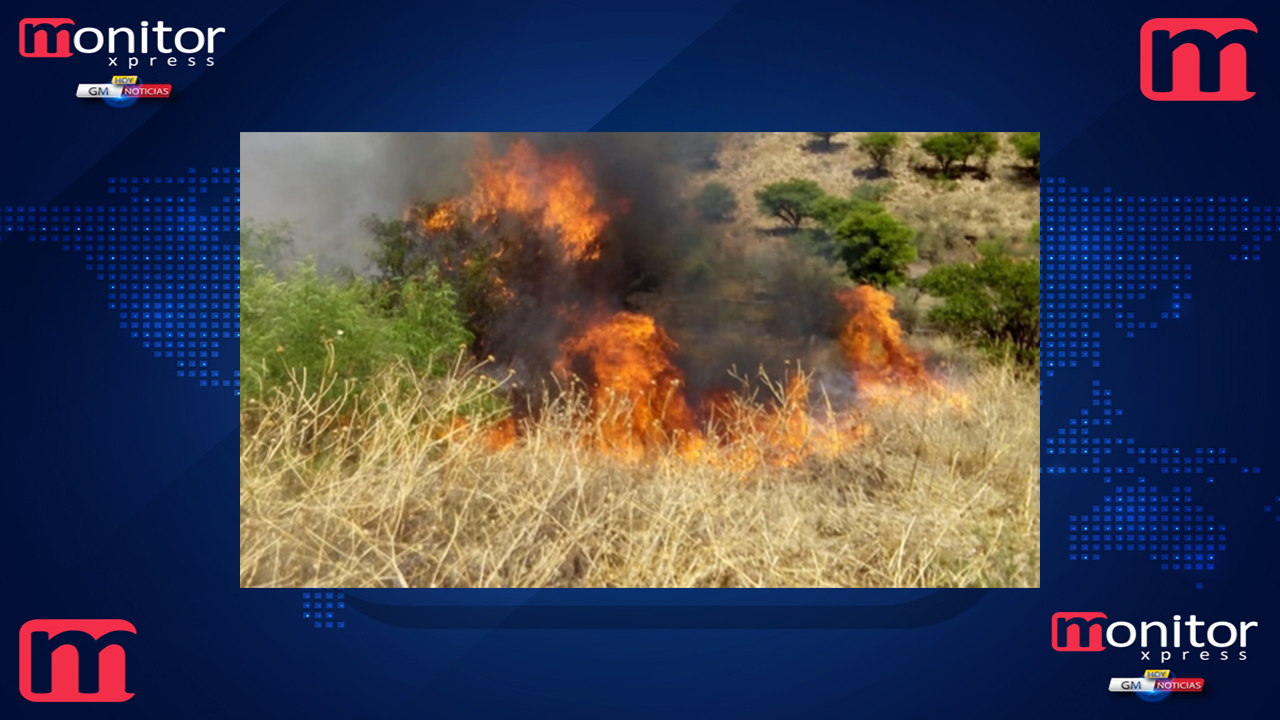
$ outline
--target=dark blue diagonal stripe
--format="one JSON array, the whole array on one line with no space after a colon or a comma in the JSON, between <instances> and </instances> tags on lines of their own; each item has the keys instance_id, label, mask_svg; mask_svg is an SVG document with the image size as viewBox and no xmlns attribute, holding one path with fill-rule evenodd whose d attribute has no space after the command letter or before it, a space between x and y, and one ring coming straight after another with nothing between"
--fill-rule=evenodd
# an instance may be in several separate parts
<instances>
[{"instance_id":1,"label":"dark blue diagonal stripe","mask_svg":"<svg viewBox=\"0 0 1280 720\"><path fill-rule=\"evenodd\" d=\"M424 629L708 629L910 629L938 624L959 616L976 605L988 592L984 589L941 590L914 601L888 606L476 606L420 606L386 605L347 595L348 607L372 620L397 627Z\"/></svg>"}]
</instances>

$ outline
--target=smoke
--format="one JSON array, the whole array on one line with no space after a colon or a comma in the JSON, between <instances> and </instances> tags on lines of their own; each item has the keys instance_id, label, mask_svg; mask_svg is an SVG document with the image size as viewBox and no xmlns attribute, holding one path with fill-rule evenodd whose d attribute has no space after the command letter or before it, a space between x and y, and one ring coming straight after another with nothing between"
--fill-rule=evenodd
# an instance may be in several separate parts
<instances>
[{"instance_id":1,"label":"smoke","mask_svg":"<svg viewBox=\"0 0 1280 720\"><path fill-rule=\"evenodd\" d=\"M621 277L610 278L614 291L624 294L656 290L667 285L685 260L699 251L709 234L691 226L680 191L690 170L708 165L720 140L717 133L536 133L495 135L497 153L504 149L502 145L522 138L532 143L541 153L548 155L568 153L582 158L601 199L622 203L626 211L613 214L608 231L608 242L617 249L606 272L621 273Z\"/></svg>"},{"instance_id":2,"label":"smoke","mask_svg":"<svg viewBox=\"0 0 1280 720\"><path fill-rule=\"evenodd\" d=\"M695 394L731 387L730 367L749 377L761 368L776 378L795 369L794 360L806 360L812 370L837 352L833 341L840 310L833 298L839 272L830 262L793 247L782 237L736 237L722 226L703 224L688 207L688 189L701 183L700 173L714 167L720 133L495 133L482 136L493 157L502 157L519 138L531 143L541 156L574 157L594 185L596 198L609 207L610 219L602 237L602 255L586 269L566 271L539 255L522 259L514 291L522 302L491 321L482 351L531 380L546 376L573 324L562 312L568 304L586 313L639 312L653 316L680 347L675 358ZM461 133L241 133L241 151L244 215L259 221L288 219L296 222L295 252L315 256L323 270L344 266L367 273L373 240L361 221L371 215L398 219L407 205L465 195L472 189L469 169L478 137ZM739 196L740 213L754 212L752 198Z\"/></svg>"},{"instance_id":3,"label":"smoke","mask_svg":"<svg viewBox=\"0 0 1280 720\"><path fill-rule=\"evenodd\" d=\"M466 163L472 151L471 137L464 133L241 133L242 215L259 222L293 221L295 254L313 256L325 271L345 267L361 272L368 269L368 254L374 244L361 222L370 215L397 217L407 203L418 200L434 200L467 189Z\"/></svg>"},{"instance_id":4,"label":"smoke","mask_svg":"<svg viewBox=\"0 0 1280 720\"><path fill-rule=\"evenodd\" d=\"M688 188L699 186L701 175L690 175L713 167L718 133L550 133L491 136L495 157L520 138L532 143L543 156L567 154L581 158L602 201L623 201L627 210L613 214L605 232L602 259L567 289L562 278L555 278L555 298L563 302L567 291L580 293L579 304L604 303L608 311L639 311L654 316L679 347L675 358L692 393L701 395L733 387L740 382L728 373L734 367L742 377L757 381L759 369L776 380L796 370L797 362L809 369L834 362L840 356L834 339L842 310L834 298L841 273L832 263L795 247L782 237L736 237L723 226L704 224L688 206ZM539 292L497 332L503 346L518 345L498 355L554 358L567 327L559 313L545 312L546 323L536 318L553 301ZM739 212L753 212L751 197L742 197Z\"/></svg>"}]
</instances>

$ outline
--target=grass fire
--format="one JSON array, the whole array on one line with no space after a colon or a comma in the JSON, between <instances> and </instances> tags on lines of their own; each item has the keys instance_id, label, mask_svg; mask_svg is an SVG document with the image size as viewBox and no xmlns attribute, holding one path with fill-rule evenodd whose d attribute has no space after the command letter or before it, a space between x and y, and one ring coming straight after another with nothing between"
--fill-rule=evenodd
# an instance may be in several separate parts
<instances>
[{"instance_id":1,"label":"grass fire","mask_svg":"<svg viewBox=\"0 0 1280 720\"><path fill-rule=\"evenodd\" d=\"M850 133L851 143L775 134L519 134L242 137L247 214L258 218L242 230L241 584L247 586L556 587L1039 586L1038 328L1038 192L1025 149L1034 133L950 133L973 143L982 164L928 163L905 146L931 147L934 134ZM942 207L973 229L954 193L972 194L975 206L1006 205L1012 218L987 214L988 237L931 245Z\"/></svg>"}]
</instances>

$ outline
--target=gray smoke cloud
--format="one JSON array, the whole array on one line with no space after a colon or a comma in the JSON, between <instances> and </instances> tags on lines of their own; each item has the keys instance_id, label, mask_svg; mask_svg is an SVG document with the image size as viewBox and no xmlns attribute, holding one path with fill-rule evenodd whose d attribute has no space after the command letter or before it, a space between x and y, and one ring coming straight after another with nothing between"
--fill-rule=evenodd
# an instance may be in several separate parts
<instances>
[{"instance_id":1,"label":"gray smoke cloud","mask_svg":"<svg viewBox=\"0 0 1280 720\"><path fill-rule=\"evenodd\" d=\"M365 272L372 241L361 223L369 214L396 218L407 203L417 200L436 200L467 189L466 165L474 144L467 133L240 133L242 216L261 222L295 221L295 250L298 255L313 255L324 270L346 267Z\"/></svg>"}]
</instances>

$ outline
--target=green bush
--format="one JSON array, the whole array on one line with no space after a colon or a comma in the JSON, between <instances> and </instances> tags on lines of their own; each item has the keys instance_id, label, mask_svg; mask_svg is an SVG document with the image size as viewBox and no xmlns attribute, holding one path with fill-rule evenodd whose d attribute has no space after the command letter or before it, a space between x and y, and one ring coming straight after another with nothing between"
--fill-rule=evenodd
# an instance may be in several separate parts
<instances>
[{"instance_id":1,"label":"green bush","mask_svg":"<svg viewBox=\"0 0 1280 720\"><path fill-rule=\"evenodd\" d=\"M835 226L833 234L840 259L844 261L850 277L857 282L884 288L899 284L906 280L905 267L917 259L917 253L913 241L914 232L908 225L892 215L879 203L853 201L853 207Z\"/></svg>"},{"instance_id":2,"label":"green bush","mask_svg":"<svg viewBox=\"0 0 1280 720\"><path fill-rule=\"evenodd\" d=\"M695 209L704 220L715 223L722 222L732 219L738 208L737 200L731 189L723 183L713 181L706 184L693 200L693 205Z\"/></svg>"},{"instance_id":3,"label":"green bush","mask_svg":"<svg viewBox=\"0 0 1280 720\"><path fill-rule=\"evenodd\" d=\"M943 298L944 302L929 312L929 319L942 328L997 354L1008 353L1018 361L1033 365L1039 358L1039 262L1034 260L1019 260L995 253L988 253L975 265L947 265L934 268L919 281L919 286L928 293Z\"/></svg>"},{"instance_id":4,"label":"green bush","mask_svg":"<svg viewBox=\"0 0 1280 720\"><path fill-rule=\"evenodd\" d=\"M900 133L892 132L869 132L859 140L859 148L871 158L877 170L882 173L887 171L888 164L894 153L901 143L902 137Z\"/></svg>"},{"instance_id":5,"label":"green bush","mask_svg":"<svg viewBox=\"0 0 1280 720\"><path fill-rule=\"evenodd\" d=\"M411 281L398 288L399 301L394 314L380 309L379 295L385 288L355 277L344 283L318 273L314 261L306 258L281 278L261 263L241 259L241 343L242 401L263 400L275 389L287 386L293 377L314 390L327 372L338 381L329 389L329 400L341 398L346 382L357 388L381 367L400 360L425 370L436 357L452 358L470 339L456 310L453 291L433 275L419 281Z\"/></svg>"},{"instance_id":6,"label":"green bush","mask_svg":"<svg viewBox=\"0 0 1280 720\"><path fill-rule=\"evenodd\" d=\"M1040 241L1040 223L1037 222L1033 224L1028 234L1027 241L1029 244L1038 245Z\"/></svg>"},{"instance_id":7,"label":"green bush","mask_svg":"<svg viewBox=\"0 0 1280 720\"><path fill-rule=\"evenodd\" d=\"M780 218L794 229L798 229L804 218L811 217L814 203L823 198L825 194L817 183L811 180L792 179L770 184L757 190L755 194L759 210L764 214Z\"/></svg>"},{"instance_id":8,"label":"green bush","mask_svg":"<svg viewBox=\"0 0 1280 720\"><path fill-rule=\"evenodd\" d=\"M1034 170L1038 173L1040 154L1040 132L1019 132L1010 134L1009 140L1022 159L1031 163Z\"/></svg>"}]
</instances>

